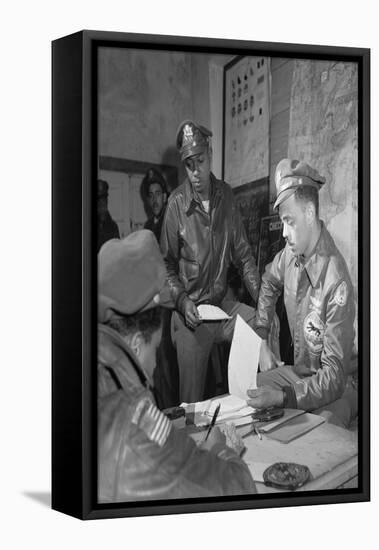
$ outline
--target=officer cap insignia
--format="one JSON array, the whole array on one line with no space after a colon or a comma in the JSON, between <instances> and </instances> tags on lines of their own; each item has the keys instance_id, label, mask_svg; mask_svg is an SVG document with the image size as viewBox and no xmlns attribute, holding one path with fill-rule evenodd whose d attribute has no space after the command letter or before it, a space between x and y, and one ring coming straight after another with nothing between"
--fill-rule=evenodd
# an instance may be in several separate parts
<instances>
[{"instance_id":1,"label":"officer cap insignia","mask_svg":"<svg viewBox=\"0 0 379 550\"><path fill-rule=\"evenodd\" d=\"M183 131L182 146L187 145L193 142L193 137L194 137L192 128L190 124L185 124Z\"/></svg>"}]
</instances>

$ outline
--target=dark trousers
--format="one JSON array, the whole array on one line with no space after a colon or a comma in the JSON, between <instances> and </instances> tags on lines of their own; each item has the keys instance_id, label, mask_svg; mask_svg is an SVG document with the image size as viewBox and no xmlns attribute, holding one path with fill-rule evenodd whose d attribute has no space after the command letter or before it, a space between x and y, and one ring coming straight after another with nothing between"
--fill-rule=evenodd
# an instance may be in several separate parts
<instances>
[{"instance_id":1,"label":"dark trousers","mask_svg":"<svg viewBox=\"0 0 379 550\"><path fill-rule=\"evenodd\" d=\"M179 404L178 375L178 369L176 351L171 340L171 318L172 314L171 310L162 308L162 337L160 345L157 351L157 357L156 368L154 372L154 394L158 407L162 410Z\"/></svg>"},{"instance_id":2,"label":"dark trousers","mask_svg":"<svg viewBox=\"0 0 379 550\"><path fill-rule=\"evenodd\" d=\"M212 347L216 343L226 341L231 343L233 335L236 316L238 313L253 329L255 320L255 309L235 301L224 300L220 307L233 318L225 321L215 321L203 322L194 330L189 329L185 324L183 316L175 311L172 316L171 327L172 340L177 352L179 376L179 401L188 403L201 401L206 393L205 385L207 374L208 362Z\"/></svg>"}]
</instances>

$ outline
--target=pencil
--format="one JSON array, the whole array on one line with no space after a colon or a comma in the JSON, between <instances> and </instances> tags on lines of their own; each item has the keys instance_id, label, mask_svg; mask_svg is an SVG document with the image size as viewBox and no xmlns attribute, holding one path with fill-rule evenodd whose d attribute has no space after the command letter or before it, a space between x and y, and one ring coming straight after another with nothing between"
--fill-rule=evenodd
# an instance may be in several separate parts
<instances>
[{"instance_id":1,"label":"pencil","mask_svg":"<svg viewBox=\"0 0 379 550\"><path fill-rule=\"evenodd\" d=\"M219 413L221 404L219 403L216 409L212 418L212 420L206 435L205 440L205 442L208 438L212 429L214 426L217 419L217 417Z\"/></svg>"}]
</instances>

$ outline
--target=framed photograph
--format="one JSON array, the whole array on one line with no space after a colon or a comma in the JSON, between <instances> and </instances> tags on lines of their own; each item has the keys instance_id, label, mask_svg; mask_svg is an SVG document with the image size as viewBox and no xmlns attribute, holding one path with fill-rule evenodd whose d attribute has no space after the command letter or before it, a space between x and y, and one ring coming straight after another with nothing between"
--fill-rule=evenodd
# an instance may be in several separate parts
<instances>
[{"instance_id":1,"label":"framed photograph","mask_svg":"<svg viewBox=\"0 0 379 550\"><path fill-rule=\"evenodd\" d=\"M52 508L82 519L88 519L365 501L370 500L370 218L370 53L368 49L84 31L53 41L53 146L53 269ZM245 305L227 284L228 267L237 269L252 299ZM285 365L265 371L266 358L279 360L285 338ZM284 313L278 321L274 314L277 298Z\"/></svg>"}]
</instances>

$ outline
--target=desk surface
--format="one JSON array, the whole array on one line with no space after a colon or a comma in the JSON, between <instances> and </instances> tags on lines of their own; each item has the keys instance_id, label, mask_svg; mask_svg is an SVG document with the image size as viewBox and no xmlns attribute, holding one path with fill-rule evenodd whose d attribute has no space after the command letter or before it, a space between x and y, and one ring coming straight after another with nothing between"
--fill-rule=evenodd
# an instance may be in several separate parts
<instances>
[{"instance_id":1,"label":"desk surface","mask_svg":"<svg viewBox=\"0 0 379 550\"><path fill-rule=\"evenodd\" d=\"M264 468L276 462L294 462L308 466L312 476L310 481L297 491L305 491L337 488L347 483L352 487L357 486L356 481L358 470L358 457L357 434L331 424L324 423L302 436L288 443L283 443L274 440L263 434L261 440L255 435L247 436L244 440L246 451L243 457L256 481L258 492L263 493L282 492L283 490L265 486L263 482L258 481ZM195 440L204 436L199 434L192 434Z\"/></svg>"},{"instance_id":2,"label":"desk surface","mask_svg":"<svg viewBox=\"0 0 379 550\"><path fill-rule=\"evenodd\" d=\"M273 440L262 434L262 441L255 435L248 436L244 441L247 448L244 457L254 477L254 462L269 465L275 462L294 462L308 466L312 475L311 481L297 491L337 488L357 476L358 466L357 434L333 425L325 423L287 444ZM258 492L278 492L278 489L267 487L262 483L257 483Z\"/></svg>"}]
</instances>

